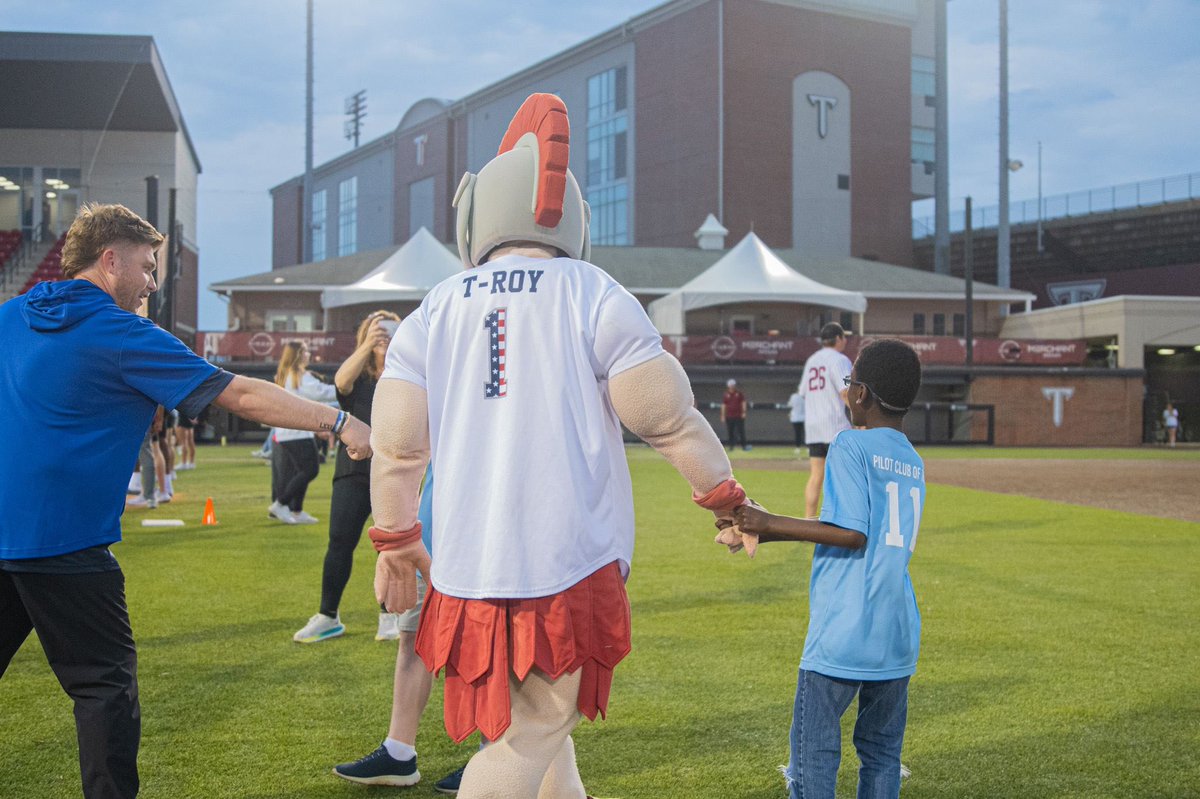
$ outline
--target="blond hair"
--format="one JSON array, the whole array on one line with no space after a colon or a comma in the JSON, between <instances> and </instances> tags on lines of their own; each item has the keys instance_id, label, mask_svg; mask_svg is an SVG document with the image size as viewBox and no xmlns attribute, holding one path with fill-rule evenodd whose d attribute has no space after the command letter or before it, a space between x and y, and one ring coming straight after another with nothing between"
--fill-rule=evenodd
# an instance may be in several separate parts
<instances>
[{"instance_id":1,"label":"blond hair","mask_svg":"<svg viewBox=\"0 0 1200 799\"><path fill-rule=\"evenodd\" d=\"M68 230L62 254L61 268L64 278L72 278L96 263L105 249L119 243L138 245L151 244L155 250L163 243L164 237L150 224L123 205L111 204L89 203L84 205Z\"/></svg>"},{"instance_id":2,"label":"blond hair","mask_svg":"<svg viewBox=\"0 0 1200 799\"><path fill-rule=\"evenodd\" d=\"M296 341L290 341L285 344L281 353L274 383L286 388L290 378L293 388L298 388L303 377L304 370L301 365L303 358L304 343Z\"/></svg>"},{"instance_id":3,"label":"blond hair","mask_svg":"<svg viewBox=\"0 0 1200 799\"><path fill-rule=\"evenodd\" d=\"M357 330L356 341L356 347L361 346L366 338L367 332L372 322L378 319L389 319L397 322L401 321L400 316L393 312L380 309L371 313L360 323ZM363 370L371 381L378 381L381 372L377 367L375 357L370 357Z\"/></svg>"}]
</instances>

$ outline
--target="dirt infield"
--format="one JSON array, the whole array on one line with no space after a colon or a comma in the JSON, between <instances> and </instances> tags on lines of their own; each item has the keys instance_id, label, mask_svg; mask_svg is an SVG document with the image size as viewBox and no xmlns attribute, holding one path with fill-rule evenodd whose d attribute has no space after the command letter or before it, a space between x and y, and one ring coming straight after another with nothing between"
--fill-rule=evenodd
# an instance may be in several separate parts
<instances>
[{"instance_id":1,"label":"dirt infield","mask_svg":"<svg viewBox=\"0 0 1200 799\"><path fill-rule=\"evenodd\" d=\"M926 460L927 482L1009 494L1013 494L1145 515L1200 522L1200 499L1196 488L1200 485L1200 461L1008 459L979 459ZM748 460L737 460L735 467L771 470L808 471L807 461Z\"/></svg>"}]
</instances>

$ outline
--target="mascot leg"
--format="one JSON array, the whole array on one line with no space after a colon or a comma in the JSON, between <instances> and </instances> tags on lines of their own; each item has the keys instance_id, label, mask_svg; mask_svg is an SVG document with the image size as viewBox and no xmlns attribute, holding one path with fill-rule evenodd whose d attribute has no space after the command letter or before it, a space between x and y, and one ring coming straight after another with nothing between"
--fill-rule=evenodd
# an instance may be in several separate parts
<instances>
[{"instance_id":1,"label":"mascot leg","mask_svg":"<svg viewBox=\"0 0 1200 799\"><path fill-rule=\"evenodd\" d=\"M511 724L500 739L485 746L468 763L458 795L460 799L584 799L585 793L574 762L574 749L569 736L581 717L577 707L581 673L577 671L552 681L541 671L533 669L522 683L510 674L509 683L512 709Z\"/></svg>"}]
</instances>

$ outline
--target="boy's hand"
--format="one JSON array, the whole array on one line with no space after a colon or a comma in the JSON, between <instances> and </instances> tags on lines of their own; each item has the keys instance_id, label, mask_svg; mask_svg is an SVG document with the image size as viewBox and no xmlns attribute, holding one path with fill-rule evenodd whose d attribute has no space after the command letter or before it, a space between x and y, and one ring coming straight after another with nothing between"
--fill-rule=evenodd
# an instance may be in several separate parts
<instances>
[{"instance_id":1,"label":"boy's hand","mask_svg":"<svg viewBox=\"0 0 1200 799\"><path fill-rule=\"evenodd\" d=\"M734 510L734 523L741 534L751 534L756 536L768 531L770 514L761 506L749 499L748 504L741 505Z\"/></svg>"},{"instance_id":2,"label":"boy's hand","mask_svg":"<svg viewBox=\"0 0 1200 799\"><path fill-rule=\"evenodd\" d=\"M749 558L754 558L759 541L758 535L746 533L736 526L734 519L724 517L717 520L716 525L720 531L715 539L716 543L727 546L731 554L735 554L744 548ZM758 507L753 500L746 500ZM735 509L735 514L741 509Z\"/></svg>"}]
</instances>

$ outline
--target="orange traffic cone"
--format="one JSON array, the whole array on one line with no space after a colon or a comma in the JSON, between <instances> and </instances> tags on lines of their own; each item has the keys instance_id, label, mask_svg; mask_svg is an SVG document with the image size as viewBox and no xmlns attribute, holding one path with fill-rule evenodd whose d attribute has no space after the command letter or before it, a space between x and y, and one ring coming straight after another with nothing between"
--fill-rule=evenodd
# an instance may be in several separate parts
<instances>
[{"instance_id":1,"label":"orange traffic cone","mask_svg":"<svg viewBox=\"0 0 1200 799\"><path fill-rule=\"evenodd\" d=\"M210 496L206 502L202 521L202 525L217 525L218 523L215 514L213 500Z\"/></svg>"}]
</instances>

